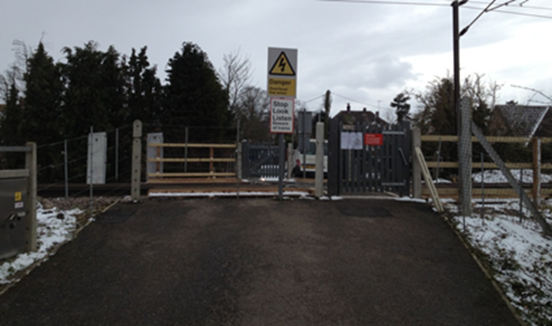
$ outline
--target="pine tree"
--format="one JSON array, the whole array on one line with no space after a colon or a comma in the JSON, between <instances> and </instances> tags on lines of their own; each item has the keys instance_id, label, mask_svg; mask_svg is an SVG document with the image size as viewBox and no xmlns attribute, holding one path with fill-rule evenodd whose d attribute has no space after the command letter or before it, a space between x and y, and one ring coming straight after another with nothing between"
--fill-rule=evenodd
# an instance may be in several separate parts
<instances>
[{"instance_id":1,"label":"pine tree","mask_svg":"<svg viewBox=\"0 0 552 326\"><path fill-rule=\"evenodd\" d=\"M162 89L160 81L156 76L156 67L151 67L146 54L147 47L143 47L137 55L135 49L133 48L128 64L126 64L125 71L127 82L127 102L128 112L126 112L125 124L131 124L134 120L139 119L144 123L157 124L160 117L161 109Z\"/></svg>"},{"instance_id":2,"label":"pine tree","mask_svg":"<svg viewBox=\"0 0 552 326\"><path fill-rule=\"evenodd\" d=\"M58 126L58 118L60 113L61 99L63 88L59 67L55 65L53 60L46 52L42 43L40 43L34 53L28 60L28 70L24 75L26 86L24 116L23 133L27 139L34 140L40 143L50 143L61 139Z\"/></svg>"},{"instance_id":3,"label":"pine tree","mask_svg":"<svg viewBox=\"0 0 552 326\"><path fill-rule=\"evenodd\" d=\"M398 124L399 123L400 125L404 119L410 119L409 113L410 109L410 105L411 104L407 103L410 99L411 98L403 93L399 93L393 100L390 104L390 106L396 109L395 114L396 112Z\"/></svg>"},{"instance_id":4,"label":"pine tree","mask_svg":"<svg viewBox=\"0 0 552 326\"><path fill-rule=\"evenodd\" d=\"M92 41L85 44L84 48L75 47L74 51L69 48L63 49L66 55L67 63L63 65L63 79L65 83L65 94L63 100L62 112L60 116L63 124L61 128L66 137L80 136L92 126L97 130L108 130L122 125L125 115L124 108L125 104L124 91L125 85L123 65L120 60L120 55L113 47L109 47L105 53L97 50L98 45Z\"/></svg>"},{"instance_id":5,"label":"pine tree","mask_svg":"<svg viewBox=\"0 0 552 326\"><path fill-rule=\"evenodd\" d=\"M230 112L227 108L228 104L227 92L223 88L211 63L208 59L207 54L201 50L199 46L192 43L184 42L181 51L176 53L168 62L167 77L168 83L165 88L165 101L161 122L165 125L191 126L198 127L218 127L217 133L213 134L213 128L208 132L205 128L197 129L191 137L197 139L220 138L224 136L222 131L230 126L232 120Z\"/></svg>"}]
</instances>

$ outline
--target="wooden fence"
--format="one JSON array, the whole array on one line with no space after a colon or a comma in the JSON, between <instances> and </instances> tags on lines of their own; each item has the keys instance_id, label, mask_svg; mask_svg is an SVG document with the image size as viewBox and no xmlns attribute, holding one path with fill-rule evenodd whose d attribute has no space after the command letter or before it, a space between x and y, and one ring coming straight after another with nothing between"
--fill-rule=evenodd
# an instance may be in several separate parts
<instances>
[{"instance_id":1,"label":"wooden fence","mask_svg":"<svg viewBox=\"0 0 552 326\"><path fill-rule=\"evenodd\" d=\"M552 170L552 163L543 163L541 155L541 144L552 144L552 138L522 137L501 137L490 136L486 139L491 143L516 143L527 144L527 146L532 146L532 162L509 162L505 163L506 167L510 169L525 169L533 171L533 180L531 185L525 185L525 191L536 199L552 195L552 188L542 187L541 170ZM485 185L484 192L485 196L498 197L514 197L517 195L511 187L503 185ZM420 142L458 142L458 136L448 135L420 135ZM438 184L437 189L440 196L447 197L455 197L458 195L457 184ZM441 169L458 169L459 165L458 162L442 161L436 161L426 161L428 168ZM485 170L498 168L496 164L492 162L474 162L472 157L472 169L477 170L483 167ZM477 197L481 195L481 191L475 183L472 191L473 197ZM427 187L422 187L422 195L429 195L429 191ZM477 143L478 141L476 137L472 137L472 143Z\"/></svg>"},{"instance_id":2,"label":"wooden fence","mask_svg":"<svg viewBox=\"0 0 552 326\"><path fill-rule=\"evenodd\" d=\"M151 143L147 146L156 148L157 157L153 158L148 158L148 162L153 162L157 163L156 171L152 173L148 173L148 182L161 179L174 178L205 177L237 177L235 166L232 172L224 171L217 171L215 167L215 163L231 163L235 165L236 161L235 154L236 144L206 144L190 143L186 144L180 143ZM161 172L165 169L160 168L162 164L176 164L186 166L190 163L205 165L201 172L195 171L190 173L187 168L178 168L182 171L174 172ZM185 150L186 155L182 157L161 157L161 148L170 149L180 148ZM188 149L209 149L209 157L188 157ZM215 154L224 156L222 157L215 157ZM226 153L223 153L219 150L226 150ZM230 149L231 155L227 154Z\"/></svg>"}]
</instances>

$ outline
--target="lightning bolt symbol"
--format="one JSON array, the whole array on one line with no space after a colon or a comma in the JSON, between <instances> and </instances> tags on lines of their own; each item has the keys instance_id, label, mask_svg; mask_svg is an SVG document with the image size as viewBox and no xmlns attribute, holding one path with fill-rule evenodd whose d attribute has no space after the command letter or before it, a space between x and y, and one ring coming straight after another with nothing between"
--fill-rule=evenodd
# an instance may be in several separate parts
<instances>
[{"instance_id":1,"label":"lightning bolt symbol","mask_svg":"<svg viewBox=\"0 0 552 326\"><path fill-rule=\"evenodd\" d=\"M281 67L281 72L284 72L286 65L286 63L283 57L281 58L280 59L279 67Z\"/></svg>"}]
</instances>

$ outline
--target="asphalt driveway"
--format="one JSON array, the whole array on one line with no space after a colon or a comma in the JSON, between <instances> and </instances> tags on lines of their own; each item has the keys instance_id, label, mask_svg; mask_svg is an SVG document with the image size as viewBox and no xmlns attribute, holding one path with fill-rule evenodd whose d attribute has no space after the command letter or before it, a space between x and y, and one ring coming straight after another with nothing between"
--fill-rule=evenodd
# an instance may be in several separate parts
<instances>
[{"instance_id":1,"label":"asphalt driveway","mask_svg":"<svg viewBox=\"0 0 552 326\"><path fill-rule=\"evenodd\" d=\"M515 319L447 224L425 204L386 200L351 200L335 201L251 199L186 199L182 200L147 200L139 204L119 204L80 233L78 237L0 298L0 325L494 325L518 325Z\"/></svg>"}]
</instances>

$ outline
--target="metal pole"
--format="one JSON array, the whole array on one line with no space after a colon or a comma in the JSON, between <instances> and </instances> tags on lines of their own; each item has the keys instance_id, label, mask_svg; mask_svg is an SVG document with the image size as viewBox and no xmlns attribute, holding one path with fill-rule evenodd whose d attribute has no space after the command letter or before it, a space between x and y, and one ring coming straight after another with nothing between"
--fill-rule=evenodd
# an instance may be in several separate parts
<instances>
[{"instance_id":1,"label":"metal pole","mask_svg":"<svg viewBox=\"0 0 552 326\"><path fill-rule=\"evenodd\" d=\"M119 170L118 172L119 156L119 130L120 129L116 128L116 132L115 154L115 179L118 180Z\"/></svg>"},{"instance_id":2,"label":"metal pole","mask_svg":"<svg viewBox=\"0 0 552 326\"><path fill-rule=\"evenodd\" d=\"M520 193L519 195L520 199L519 206L520 222L522 221L523 217L523 202L521 192L523 192L523 170L521 167L519 170L519 177Z\"/></svg>"},{"instance_id":3,"label":"metal pole","mask_svg":"<svg viewBox=\"0 0 552 326\"><path fill-rule=\"evenodd\" d=\"M303 173L303 178L306 178L306 152L307 148L305 147L310 147L310 143L308 139L306 139L306 110L305 108L302 112L303 114L303 118L302 122L303 126L302 131L302 139L303 145L302 143L303 151L303 167L302 165Z\"/></svg>"},{"instance_id":4,"label":"metal pole","mask_svg":"<svg viewBox=\"0 0 552 326\"><path fill-rule=\"evenodd\" d=\"M460 70L459 37L459 5L458 0L456 0L452 3L453 11L453 35L454 73L454 78L453 101L455 110L456 124L456 133L460 141L461 133L460 108L459 99L460 101ZM457 143L459 170L460 172L462 169L462 162L460 158L461 152L460 145L461 144ZM462 200L462 186L463 180L460 179L458 190L458 196L459 200Z\"/></svg>"},{"instance_id":5,"label":"metal pole","mask_svg":"<svg viewBox=\"0 0 552 326\"><path fill-rule=\"evenodd\" d=\"M65 185L65 196L67 199L69 195L68 182L69 184L68 171L68 154L67 143L67 139L65 139L64 142L64 165Z\"/></svg>"},{"instance_id":6,"label":"metal pole","mask_svg":"<svg viewBox=\"0 0 552 326\"><path fill-rule=\"evenodd\" d=\"M240 121L238 118L237 123L236 142L236 168L241 167L241 164L239 164L240 153L239 152L241 147L240 146L239 136L240 132ZM239 193L240 189L239 188L240 181L238 176L240 175L239 171L236 171L236 189L237 199L239 199Z\"/></svg>"},{"instance_id":7,"label":"metal pole","mask_svg":"<svg viewBox=\"0 0 552 326\"><path fill-rule=\"evenodd\" d=\"M89 186L90 204L89 202L90 208L89 206L91 215L92 214L93 208L93 172L94 168L93 167L94 147L94 135L93 126L91 126L90 129L89 144L90 156L89 160L90 160L89 166L90 164L90 182Z\"/></svg>"},{"instance_id":8,"label":"metal pole","mask_svg":"<svg viewBox=\"0 0 552 326\"><path fill-rule=\"evenodd\" d=\"M481 206L482 204L481 213L481 217L482 221L484 221L485 205L484 178L484 171L485 173L484 166L484 154L483 152L480 154L481 158Z\"/></svg>"},{"instance_id":9,"label":"metal pole","mask_svg":"<svg viewBox=\"0 0 552 326\"><path fill-rule=\"evenodd\" d=\"M279 173L278 192L278 196L281 201L283 198L283 183L284 175L285 149L284 136L283 134L279 134Z\"/></svg>"},{"instance_id":10,"label":"metal pole","mask_svg":"<svg viewBox=\"0 0 552 326\"><path fill-rule=\"evenodd\" d=\"M185 156L184 171L186 174L187 170L187 166L188 148L188 127L186 127L185 130Z\"/></svg>"}]
</instances>

